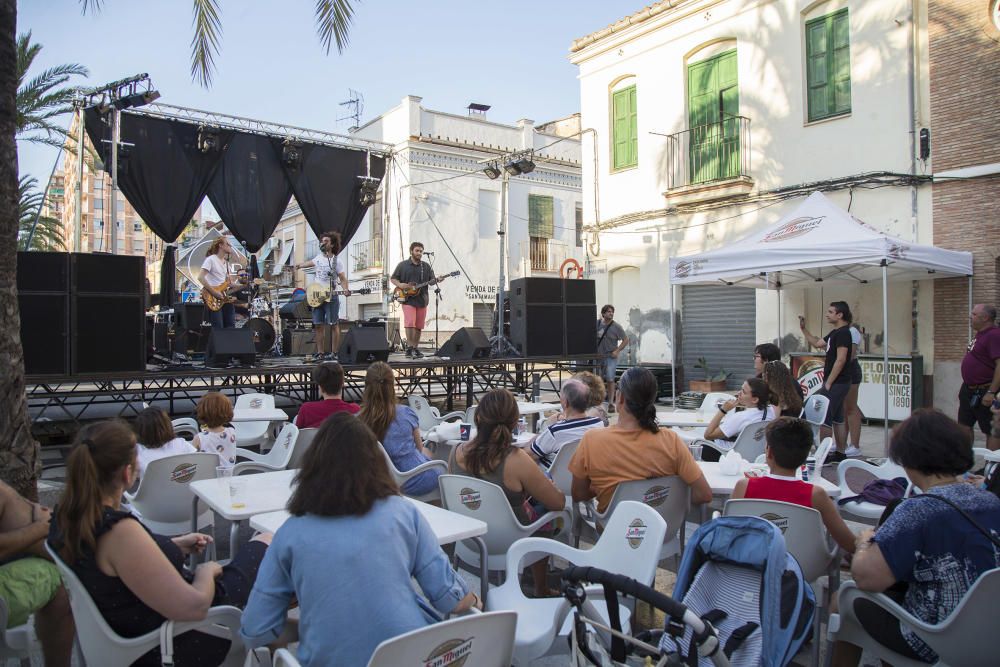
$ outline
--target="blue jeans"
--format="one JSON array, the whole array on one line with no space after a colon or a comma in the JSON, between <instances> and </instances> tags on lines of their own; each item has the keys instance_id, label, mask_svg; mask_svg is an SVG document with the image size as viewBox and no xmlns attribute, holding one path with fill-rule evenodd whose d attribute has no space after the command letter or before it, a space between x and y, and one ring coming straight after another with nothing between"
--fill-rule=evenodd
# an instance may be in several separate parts
<instances>
[{"instance_id":1,"label":"blue jeans","mask_svg":"<svg viewBox=\"0 0 1000 667\"><path fill-rule=\"evenodd\" d=\"M333 297L330 301L322 304L312 310L312 320L314 325L328 325L337 323L339 319L339 297Z\"/></svg>"},{"instance_id":2,"label":"blue jeans","mask_svg":"<svg viewBox=\"0 0 1000 667\"><path fill-rule=\"evenodd\" d=\"M212 311L206 308L212 328L216 329L227 328L235 328L235 306L231 303L226 303L217 311Z\"/></svg>"},{"instance_id":3,"label":"blue jeans","mask_svg":"<svg viewBox=\"0 0 1000 667\"><path fill-rule=\"evenodd\" d=\"M598 360L598 375L604 380L608 382L614 382L616 378L616 373L618 362L618 358L609 356L608 356Z\"/></svg>"}]
</instances>

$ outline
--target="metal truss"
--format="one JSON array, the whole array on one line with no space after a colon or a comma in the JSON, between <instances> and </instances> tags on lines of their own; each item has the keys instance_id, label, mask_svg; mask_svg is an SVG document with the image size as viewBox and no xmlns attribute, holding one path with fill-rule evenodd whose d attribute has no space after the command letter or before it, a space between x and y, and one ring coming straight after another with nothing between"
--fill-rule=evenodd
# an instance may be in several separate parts
<instances>
[{"instance_id":1,"label":"metal truss","mask_svg":"<svg viewBox=\"0 0 1000 667\"><path fill-rule=\"evenodd\" d=\"M290 125L171 105L154 103L140 108L129 109L126 113L170 120L179 120L213 127L230 129L277 138L336 147L363 150L379 156L390 156L393 148L387 143Z\"/></svg>"}]
</instances>

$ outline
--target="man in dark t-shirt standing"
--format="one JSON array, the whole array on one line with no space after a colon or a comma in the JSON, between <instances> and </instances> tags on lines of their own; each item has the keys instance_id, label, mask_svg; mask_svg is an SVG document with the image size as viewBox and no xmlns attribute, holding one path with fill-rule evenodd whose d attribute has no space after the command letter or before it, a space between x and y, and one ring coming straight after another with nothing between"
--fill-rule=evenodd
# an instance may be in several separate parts
<instances>
[{"instance_id":1,"label":"man in dark t-shirt standing","mask_svg":"<svg viewBox=\"0 0 1000 667\"><path fill-rule=\"evenodd\" d=\"M830 400L824 427L821 432L821 437L827 437L832 427L837 453L831 452L829 461L843 460L846 456L859 456L861 452L857 447L852 447L850 451L846 451L846 432L844 416L844 402L851 386L851 376L845 371L851 357L852 341L849 326L852 319L852 314L847 303L843 301L830 302L826 312L826 321L834 328L822 339L812 335L805 327L805 318L800 316L800 329L811 346L826 349L824 365L824 383L822 391Z\"/></svg>"},{"instance_id":2,"label":"man in dark t-shirt standing","mask_svg":"<svg viewBox=\"0 0 1000 667\"><path fill-rule=\"evenodd\" d=\"M422 261L424 246L419 242L410 243L410 257L397 265L390 278L391 283L404 293L411 291L419 284L428 283L416 290L414 294L407 296L402 306L407 349L405 354L409 358L419 358L424 356L418 349L421 332L425 325L427 308L429 301L429 292L428 285L437 282L433 270L430 265Z\"/></svg>"},{"instance_id":3,"label":"man in dark t-shirt standing","mask_svg":"<svg viewBox=\"0 0 1000 667\"><path fill-rule=\"evenodd\" d=\"M992 450L1000 449L1000 433L991 433L992 414L989 407L997 398L997 392L1000 388L1000 329L995 326L996 308L983 304L976 304L970 314L970 323L975 334L969 344L961 365L962 384L959 393L958 423L968 432L970 440L974 441L974 427L977 423L980 429L987 437L988 447Z\"/></svg>"}]
</instances>

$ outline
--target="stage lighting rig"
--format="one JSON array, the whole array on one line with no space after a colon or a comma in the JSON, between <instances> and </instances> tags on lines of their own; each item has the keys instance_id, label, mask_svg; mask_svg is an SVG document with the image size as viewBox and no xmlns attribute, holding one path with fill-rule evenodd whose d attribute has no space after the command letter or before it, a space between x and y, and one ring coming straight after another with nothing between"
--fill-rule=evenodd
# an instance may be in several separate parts
<instances>
[{"instance_id":1,"label":"stage lighting rig","mask_svg":"<svg viewBox=\"0 0 1000 667\"><path fill-rule=\"evenodd\" d=\"M283 145L282 152L282 162L290 169L295 170L299 168L302 156L300 144L289 139L286 139Z\"/></svg>"},{"instance_id":2,"label":"stage lighting rig","mask_svg":"<svg viewBox=\"0 0 1000 667\"><path fill-rule=\"evenodd\" d=\"M200 125L198 129L198 134L197 145L199 150L203 153L207 153L219 150L221 144L220 139L219 132L217 128Z\"/></svg>"},{"instance_id":3,"label":"stage lighting rig","mask_svg":"<svg viewBox=\"0 0 1000 667\"><path fill-rule=\"evenodd\" d=\"M491 163L484 167L483 171L487 177L493 180L497 179L501 176L501 172L499 168L496 163Z\"/></svg>"},{"instance_id":4,"label":"stage lighting rig","mask_svg":"<svg viewBox=\"0 0 1000 667\"><path fill-rule=\"evenodd\" d=\"M359 201L362 206L370 206L375 203L377 190L379 186L380 180L372 177L359 177L361 180L360 186Z\"/></svg>"}]
</instances>

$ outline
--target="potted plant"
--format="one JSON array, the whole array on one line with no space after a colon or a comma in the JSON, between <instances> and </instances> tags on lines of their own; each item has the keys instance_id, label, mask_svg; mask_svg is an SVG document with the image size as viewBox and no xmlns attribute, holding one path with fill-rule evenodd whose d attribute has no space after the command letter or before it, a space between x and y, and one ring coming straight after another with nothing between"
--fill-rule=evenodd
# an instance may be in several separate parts
<instances>
[{"instance_id":1,"label":"potted plant","mask_svg":"<svg viewBox=\"0 0 1000 667\"><path fill-rule=\"evenodd\" d=\"M694 366L703 370L705 375L705 380L689 380L690 390L708 393L712 392L725 391L726 387L726 381L732 373L720 368L716 371L711 370L706 358L703 356L698 358Z\"/></svg>"}]
</instances>

